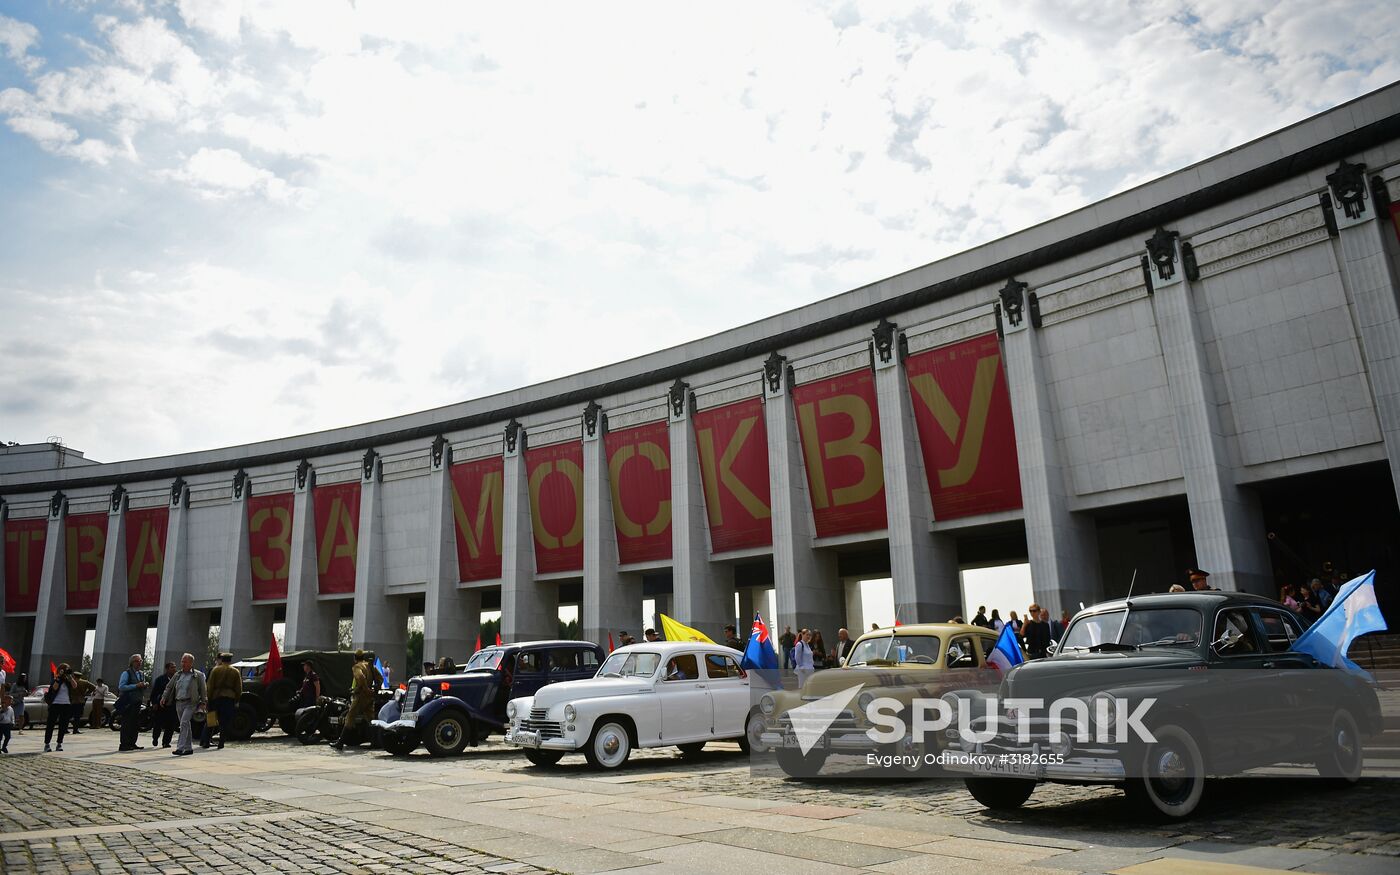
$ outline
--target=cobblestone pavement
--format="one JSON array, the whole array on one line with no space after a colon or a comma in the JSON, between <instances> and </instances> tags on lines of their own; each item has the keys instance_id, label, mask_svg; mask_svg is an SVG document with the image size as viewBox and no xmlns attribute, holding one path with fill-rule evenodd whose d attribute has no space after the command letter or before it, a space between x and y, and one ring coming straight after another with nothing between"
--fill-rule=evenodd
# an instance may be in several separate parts
<instances>
[{"instance_id":1,"label":"cobblestone pavement","mask_svg":"<svg viewBox=\"0 0 1400 875\"><path fill-rule=\"evenodd\" d=\"M62 754L0 759L0 871L45 873L96 872L610 872L643 875L800 867L805 875L869 872L959 873L994 865L1001 875L1052 875L1075 872L1171 875L1189 864L1194 875L1244 875L1248 870L1218 868L1219 864L1254 866L1255 875L1286 870L1343 875L1390 875L1400 870L1400 782L1376 780L1337 790L1309 778L1219 781L1198 816L1182 824L1162 825L1136 819L1118 790L1042 785L1023 810L993 816L975 804L958 781L794 780L755 773L734 745L717 745L692 758L669 749L639 751L624 770L597 773L575 756L548 770L529 766L517 752L494 741L452 760L302 746L273 732L227 750L174 759L162 750L115 754L113 739L85 736Z\"/></svg>"},{"instance_id":2,"label":"cobblestone pavement","mask_svg":"<svg viewBox=\"0 0 1400 875\"><path fill-rule=\"evenodd\" d=\"M239 872L358 873L506 873L528 875L544 870L443 842L425 843L420 836L345 817L308 812L279 803L183 779L55 756L31 754L0 759L0 871L7 875L129 872L168 875Z\"/></svg>"}]
</instances>

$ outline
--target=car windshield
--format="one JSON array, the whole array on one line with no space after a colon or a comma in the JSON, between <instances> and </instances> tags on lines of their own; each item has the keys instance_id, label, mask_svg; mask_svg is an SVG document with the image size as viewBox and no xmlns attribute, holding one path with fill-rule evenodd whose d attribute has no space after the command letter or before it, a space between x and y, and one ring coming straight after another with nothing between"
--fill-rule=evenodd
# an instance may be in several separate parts
<instances>
[{"instance_id":1,"label":"car windshield","mask_svg":"<svg viewBox=\"0 0 1400 875\"><path fill-rule=\"evenodd\" d=\"M933 664L937 662L940 648L940 639L936 636L927 635L923 636L892 635L888 637L868 638L858 643L847 660L847 666L863 665L873 663L902 663Z\"/></svg>"},{"instance_id":2,"label":"car windshield","mask_svg":"<svg viewBox=\"0 0 1400 875\"><path fill-rule=\"evenodd\" d=\"M472 656L464 670L483 669L495 669L499 667L504 651L499 649L481 650Z\"/></svg>"},{"instance_id":3,"label":"car windshield","mask_svg":"<svg viewBox=\"0 0 1400 875\"><path fill-rule=\"evenodd\" d=\"M598 677L650 677L654 675L660 662L659 653L643 652L633 653L614 653L604 663L598 673Z\"/></svg>"},{"instance_id":4,"label":"car windshield","mask_svg":"<svg viewBox=\"0 0 1400 875\"><path fill-rule=\"evenodd\" d=\"M1129 647L1166 646L1171 647L1187 647L1199 644L1203 618L1197 610L1186 608L1148 608L1134 607L1131 611L1125 610L1110 611L1078 618L1068 630L1058 651L1085 650L1105 644L1116 644Z\"/></svg>"}]
</instances>

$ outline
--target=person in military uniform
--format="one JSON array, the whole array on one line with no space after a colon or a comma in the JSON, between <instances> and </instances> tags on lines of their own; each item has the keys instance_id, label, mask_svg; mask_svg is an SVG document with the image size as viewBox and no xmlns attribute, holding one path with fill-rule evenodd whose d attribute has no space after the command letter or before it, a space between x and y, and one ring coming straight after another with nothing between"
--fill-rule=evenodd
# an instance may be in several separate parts
<instances>
[{"instance_id":1,"label":"person in military uniform","mask_svg":"<svg viewBox=\"0 0 1400 875\"><path fill-rule=\"evenodd\" d=\"M371 663L367 661L367 652L358 649L355 653L355 662L352 670L351 703L345 717L341 735L332 747L341 751L350 733L362 723L371 719L374 713L374 671Z\"/></svg>"},{"instance_id":2,"label":"person in military uniform","mask_svg":"<svg viewBox=\"0 0 1400 875\"><path fill-rule=\"evenodd\" d=\"M1200 591L1215 591L1218 589L1208 584L1209 573L1198 568L1191 568L1186 571L1191 590Z\"/></svg>"}]
</instances>

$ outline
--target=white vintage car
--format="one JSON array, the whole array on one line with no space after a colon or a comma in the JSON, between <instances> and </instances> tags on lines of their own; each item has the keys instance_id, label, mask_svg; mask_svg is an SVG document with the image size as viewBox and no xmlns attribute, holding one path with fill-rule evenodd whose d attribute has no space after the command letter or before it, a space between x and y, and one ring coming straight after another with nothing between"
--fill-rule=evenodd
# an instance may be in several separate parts
<instances>
[{"instance_id":1,"label":"white vintage car","mask_svg":"<svg viewBox=\"0 0 1400 875\"><path fill-rule=\"evenodd\" d=\"M514 699L508 705L506 743L522 748L532 765L555 765L566 753L581 752L593 766L610 769L622 766L634 748L677 746L686 754L698 753L709 740L735 740L747 751L750 731L755 737L762 731L762 720L751 704L749 678L740 665L741 653L726 646L690 642L650 642L619 648L608 657L594 678L557 683L540 689L534 696Z\"/></svg>"}]
</instances>

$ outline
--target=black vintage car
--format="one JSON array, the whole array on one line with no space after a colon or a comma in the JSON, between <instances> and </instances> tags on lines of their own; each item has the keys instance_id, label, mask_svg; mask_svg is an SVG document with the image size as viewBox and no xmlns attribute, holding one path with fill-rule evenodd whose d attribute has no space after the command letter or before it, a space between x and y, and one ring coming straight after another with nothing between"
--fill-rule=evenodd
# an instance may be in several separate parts
<instances>
[{"instance_id":1,"label":"black vintage car","mask_svg":"<svg viewBox=\"0 0 1400 875\"><path fill-rule=\"evenodd\" d=\"M1076 615L1051 658L1020 664L1006 673L997 695L1004 707L1010 698L1044 702L1001 711L994 723L973 720L972 725L994 735L981 741L947 729L947 748L971 755L959 768L973 797L991 809L1015 808L1030 796L1038 781L1121 785L1130 799L1151 815L1174 819L1190 815L1201 800L1207 777L1230 776L1267 766L1302 763L1334 781L1355 782L1363 764L1362 739L1383 729L1374 683L1366 676L1322 665L1309 655L1289 649L1303 628L1295 616L1275 601L1247 594L1210 591L1141 596L1099 604ZM1146 727L1150 740L1135 729Z\"/></svg>"},{"instance_id":2,"label":"black vintage car","mask_svg":"<svg viewBox=\"0 0 1400 875\"><path fill-rule=\"evenodd\" d=\"M532 695L542 687L554 682L592 678L606 655L601 647L593 642L560 640L490 646L477 652L457 673L428 675L411 679L399 699L398 719L376 719L372 724L385 750L396 755L410 754L421 742L432 756L456 755L494 733L503 731L506 724L506 704L513 698Z\"/></svg>"}]
</instances>

